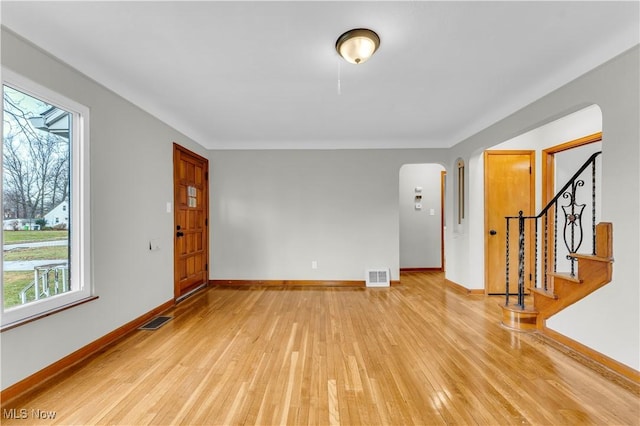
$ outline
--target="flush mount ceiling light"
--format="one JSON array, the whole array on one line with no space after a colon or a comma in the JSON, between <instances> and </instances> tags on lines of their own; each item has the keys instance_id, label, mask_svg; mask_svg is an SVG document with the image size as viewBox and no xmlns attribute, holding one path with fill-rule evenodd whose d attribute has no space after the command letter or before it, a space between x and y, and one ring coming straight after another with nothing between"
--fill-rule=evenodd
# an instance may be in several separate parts
<instances>
[{"instance_id":1,"label":"flush mount ceiling light","mask_svg":"<svg viewBox=\"0 0 640 426\"><path fill-rule=\"evenodd\" d=\"M353 64L361 64L367 61L374 53L378 49L380 42L379 36L374 31L367 29L360 28L348 31L341 35L336 42L336 50L344 59Z\"/></svg>"}]
</instances>

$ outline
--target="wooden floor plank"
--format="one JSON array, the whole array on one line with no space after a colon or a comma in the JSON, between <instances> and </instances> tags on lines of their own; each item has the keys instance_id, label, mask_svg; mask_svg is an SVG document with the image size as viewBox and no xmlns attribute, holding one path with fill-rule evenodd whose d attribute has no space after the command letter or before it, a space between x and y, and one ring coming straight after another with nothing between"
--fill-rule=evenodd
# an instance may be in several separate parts
<instances>
[{"instance_id":1,"label":"wooden floor plank","mask_svg":"<svg viewBox=\"0 0 640 426\"><path fill-rule=\"evenodd\" d=\"M136 331L44 385L3 406L3 410L18 409L56 411L56 419L38 420L2 419L2 424L160 424L365 425L454 424L640 424L640 392L637 386L622 386L531 335L509 331L500 326L501 313L497 299L454 292L445 285L442 272L414 272L401 275L402 285L386 288L214 287L179 304L170 314L175 318L156 331Z\"/></svg>"}]
</instances>

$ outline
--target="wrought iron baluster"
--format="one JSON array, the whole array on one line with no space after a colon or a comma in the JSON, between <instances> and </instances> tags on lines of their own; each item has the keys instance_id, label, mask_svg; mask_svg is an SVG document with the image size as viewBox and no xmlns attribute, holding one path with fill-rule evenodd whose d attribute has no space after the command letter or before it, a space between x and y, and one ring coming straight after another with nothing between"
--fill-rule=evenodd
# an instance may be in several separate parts
<instances>
[{"instance_id":1,"label":"wrought iron baluster","mask_svg":"<svg viewBox=\"0 0 640 426\"><path fill-rule=\"evenodd\" d=\"M518 273L518 301L517 305L522 309L524 309L524 263L525 253L524 230L524 224L523 211L519 211L519 215L518 219L519 223L519 234Z\"/></svg>"},{"instance_id":2,"label":"wrought iron baluster","mask_svg":"<svg viewBox=\"0 0 640 426\"><path fill-rule=\"evenodd\" d=\"M554 235L553 241L554 239L553 264L553 273L557 272L557 240L558 240L557 236L558 230L557 232L557 227L558 219L557 221L558 203L556 199L556 201L553 209L554 211Z\"/></svg>"},{"instance_id":3,"label":"wrought iron baluster","mask_svg":"<svg viewBox=\"0 0 640 426\"><path fill-rule=\"evenodd\" d=\"M576 260L572 255L578 251L582 243L583 239L582 213L587 204L577 204L577 188L584 186L584 180L575 180L571 185L571 190L563 193L562 197L569 200L569 204L562 206L564 212L565 218L563 237L565 246L568 252L567 259L570 260L571 276L575 276L575 266ZM569 234L569 239L567 236L567 231Z\"/></svg>"},{"instance_id":4,"label":"wrought iron baluster","mask_svg":"<svg viewBox=\"0 0 640 426\"><path fill-rule=\"evenodd\" d=\"M537 269L538 261L538 222L537 218L534 218L535 230L535 237L534 241L535 247L534 249L535 253L535 258L533 267L534 283L534 288L538 288L538 273Z\"/></svg>"},{"instance_id":5,"label":"wrought iron baluster","mask_svg":"<svg viewBox=\"0 0 640 426\"><path fill-rule=\"evenodd\" d=\"M570 261L570 274L572 277L575 276L575 259L569 256L567 257ZM575 243L574 238L575 240L575 226L570 226L571 234L571 247L573 248ZM575 219L575 205L573 201L571 207L572 212L570 216L573 222ZM565 217L565 229L568 221L567 217ZM572 251L570 247L568 250L571 255ZM567 245L566 240L566 232L565 235L565 245ZM574 187L574 198L575 196L575 185ZM566 216L566 211L564 215ZM575 201L575 199L572 200Z\"/></svg>"},{"instance_id":6,"label":"wrought iron baluster","mask_svg":"<svg viewBox=\"0 0 640 426\"><path fill-rule=\"evenodd\" d=\"M510 219L508 216L506 219L506 275L505 286L506 292L505 296L506 298L505 305L509 305L509 277L510 261L509 254L510 256L509 237L509 229Z\"/></svg>"},{"instance_id":7,"label":"wrought iron baluster","mask_svg":"<svg viewBox=\"0 0 640 426\"><path fill-rule=\"evenodd\" d=\"M596 234L595 230L596 226L596 158L594 158L592 164L592 255L596 255Z\"/></svg>"},{"instance_id":8,"label":"wrought iron baluster","mask_svg":"<svg viewBox=\"0 0 640 426\"><path fill-rule=\"evenodd\" d=\"M548 231L549 233L548 225L548 210L544 215L544 249L543 247L544 253L544 257L543 274L544 280L543 287L546 292L548 288L548 247L549 249L548 240Z\"/></svg>"}]
</instances>

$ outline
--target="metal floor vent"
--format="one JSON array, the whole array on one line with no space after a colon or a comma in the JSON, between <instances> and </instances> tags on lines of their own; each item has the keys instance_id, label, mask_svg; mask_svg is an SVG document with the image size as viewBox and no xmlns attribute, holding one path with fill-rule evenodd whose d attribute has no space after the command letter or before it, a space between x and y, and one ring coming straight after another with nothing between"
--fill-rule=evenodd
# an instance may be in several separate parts
<instances>
[{"instance_id":1,"label":"metal floor vent","mask_svg":"<svg viewBox=\"0 0 640 426\"><path fill-rule=\"evenodd\" d=\"M390 272L388 268L386 269L375 269L367 270L366 277L366 287L386 287L390 286Z\"/></svg>"},{"instance_id":2,"label":"metal floor vent","mask_svg":"<svg viewBox=\"0 0 640 426\"><path fill-rule=\"evenodd\" d=\"M145 324L140 327L139 326L139 330L155 330L159 328L167 322L172 319L172 317L166 316L160 316L151 320Z\"/></svg>"}]
</instances>

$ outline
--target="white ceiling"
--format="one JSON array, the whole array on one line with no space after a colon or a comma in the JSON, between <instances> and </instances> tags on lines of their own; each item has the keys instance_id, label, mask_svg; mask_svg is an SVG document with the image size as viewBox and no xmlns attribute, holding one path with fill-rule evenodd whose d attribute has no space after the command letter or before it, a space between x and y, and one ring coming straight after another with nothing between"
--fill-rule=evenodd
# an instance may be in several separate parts
<instances>
[{"instance_id":1,"label":"white ceiling","mask_svg":"<svg viewBox=\"0 0 640 426\"><path fill-rule=\"evenodd\" d=\"M639 2L518 2L395 1L391 2L220 2L216 1L68 2L2 1L1 23L210 149L449 147L639 43ZM369 27L381 36L380 50L365 64L353 65L341 60L334 49L336 38L350 28Z\"/></svg>"}]
</instances>

